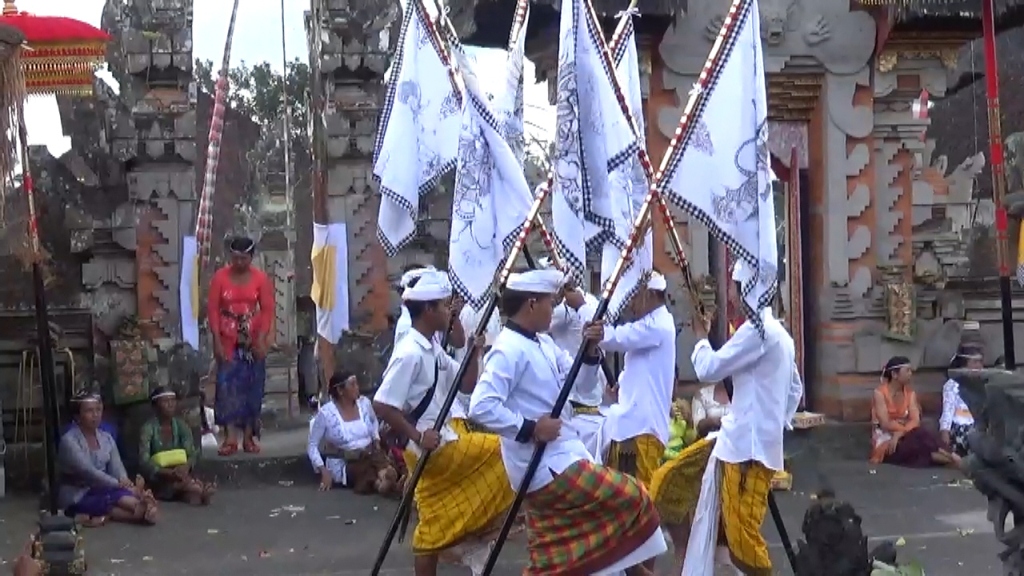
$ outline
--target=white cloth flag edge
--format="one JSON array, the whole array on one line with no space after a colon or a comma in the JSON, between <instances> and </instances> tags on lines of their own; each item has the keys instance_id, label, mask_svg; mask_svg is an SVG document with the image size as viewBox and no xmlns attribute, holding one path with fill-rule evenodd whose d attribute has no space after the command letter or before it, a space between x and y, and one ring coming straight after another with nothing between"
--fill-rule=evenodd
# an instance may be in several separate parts
<instances>
[{"instance_id":1,"label":"white cloth flag edge","mask_svg":"<svg viewBox=\"0 0 1024 576\"><path fill-rule=\"evenodd\" d=\"M736 30L724 48L723 64L709 80L705 88L706 95L693 115L694 133L689 146L675 148L667 166L662 181L668 184L661 189L682 209L705 226L714 237L726 245L734 258L742 260L751 272L746 280L741 283L742 302L745 314L763 336L764 329L761 312L773 304L778 288L778 252L769 159L758 160L758 155L767 155L767 106L762 49L758 28L759 16L756 0L746 0L744 7L739 11L735 22ZM750 218L732 226L737 229L731 233L724 229L715 215L697 204L706 194L709 207L716 200L742 208L742 193L750 192L745 184L734 190L735 198L720 196L711 191L711 183L703 188L691 180L677 186L675 181L686 173L705 174L716 170L687 170L684 164L705 145L710 147L708 163L715 155L710 126L714 118L706 118L708 109L718 96L742 100L753 98L751 103L741 102L739 108L753 105L755 121L750 127L753 137L728 155L738 159L743 146L752 142L755 146L756 202L746 214L756 217L756 241L745 242L738 238L740 230L749 227ZM724 78L736 73L740 86L718 91ZM735 113L731 124L724 132L736 131ZM766 187L767 198L760 197Z\"/></svg>"},{"instance_id":2,"label":"white cloth flag edge","mask_svg":"<svg viewBox=\"0 0 1024 576\"><path fill-rule=\"evenodd\" d=\"M426 23L431 16L421 2L405 2L403 6L403 21L395 53L388 71L387 84L373 149L373 177L381 194L381 203L378 216L377 238L388 256L394 256L414 239L420 198L433 189L443 175L455 168L456 160L454 152L448 159L440 158L441 164L431 168L432 176L419 184L415 198L416 202L385 185L384 176L390 162L389 156L382 164L381 154L386 145L391 126L391 116L398 97L398 89L403 70L407 64L406 57L411 54L419 58L427 43L443 66L442 50ZM458 113L460 105L454 88L446 76L444 82L450 91L442 105L442 112ZM397 227L397 238L391 238L385 230L392 226ZM416 25L418 33L411 41L408 35ZM407 50L409 41L415 42L412 51ZM438 121L441 128L445 119ZM426 43L420 35L426 35Z\"/></svg>"},{"instance_id":3,"label":"white cloth flag edge","mask_svg":"<svg viewBox=\"0 0 1024 576\"><path fill-rule=\"evenodd\" d=\"M197 315L193 315L192 305L193 293L197 288L192 281L195 271L196 261L198 254L198 244L195 236L185 236L182 241L181 270L181 276L179 286L179 304L181 321L182 339L196 350L199 350L199 328Z\"/></svg>"},{"instance_id":4,"label":"white cloth flag edge","mask_svg":"<svg viewBox=\"0 0 1024 576\"><path fill-rule=\"evenodd\" d=\"M463 78L466 90L463 114L469 114L480 130L480 137L487 147L488 159L492 168L489 182L491 217L494 227L493 233L500 236L501 254L488 267L487 288L481 291L474 291L460 276L458 258L454 249L452 236L449 241L449 277L455 291L475 310L481 310L494 291L493 278L506 259L525 225L533 199L519 160L502 130L503 126L499 118L504 118L491 110L487 103L486 95L462 52L452 54L459 62L459 68L465 71ZM515 94L510 96L503 94L496 98L510 109L505 111L515 115ZM522 67L514 68L510 66L507 70L510 75L516 73L522 74ZM456 219L457 198L453 198L453 223ZM522 51L510 52L508 64L512 64L511 59ZM515 224L502 230L501 222ZM521 206L516 210L516 199L521 200ZM514 84L510 81L505 85L509 88Z\"/></svg>"},{"instance_id":5,"label":"white cloth flag edge","mask_svg":"<svg viewBox=\"0 0 1024 576\"><path fill-rule=\"evenodd\" d=\"M324 310L316 305L316 321L317 333L331 343L336 343L340 341L345 331L350 328L350 304L348 264L347 231L347 225L342 222L325 225L314 223L313 228L313 237L312 250L313 254L320 248L330 245L335 249L334 276L334 307L330 310Z\"/></svg>"},{"instance_id":6,"label":"white cloth flag edge","mask_svg":"<svg viewBox=\"0 0 1024 576\"><path fill-rule=\"evenodd\" d=\"M616 74L623 89L637 130L643 131L642 102L635 39L635 29L632 19L635 11L628 11L621 16L626 19L620 40L612 55ZM647 280L653 268L653 234L649 229L635 248L632 257L628 262L612 295L606 315L609 321L615 322L631 299ZM625 239L628 243L637 212L650 188L635 149L628 165L632 167L622 190L619 194L624 194L631 206L629 220L618 225L624 229ZM601 275L603 285L607 282L622 253L614 244L605 244L602 254ZM641 138L637 144L646 150L646 144Z\"/></svg>"}]
</instances>

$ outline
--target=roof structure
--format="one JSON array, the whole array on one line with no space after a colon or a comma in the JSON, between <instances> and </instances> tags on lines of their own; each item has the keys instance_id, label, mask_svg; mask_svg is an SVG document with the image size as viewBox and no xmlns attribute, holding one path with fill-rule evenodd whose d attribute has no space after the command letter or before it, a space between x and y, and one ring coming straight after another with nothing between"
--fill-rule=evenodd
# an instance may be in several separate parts
<instances>
[{"instance_id":1,"label":"roof structure","mask_svg":"<svg viewBox=\"0 0 1024 576\"><path fill-rule=\"evenodd\" d=\"M921 28L926 29L977 30L980 35L981 27L982 3L988 0L861 0L864 6L890 6L893 10L897 26L901 28ZM1021 26L1024 22L1024 0L995 0L997 29L1004 30Z\"/></svg>"}]
</instances>

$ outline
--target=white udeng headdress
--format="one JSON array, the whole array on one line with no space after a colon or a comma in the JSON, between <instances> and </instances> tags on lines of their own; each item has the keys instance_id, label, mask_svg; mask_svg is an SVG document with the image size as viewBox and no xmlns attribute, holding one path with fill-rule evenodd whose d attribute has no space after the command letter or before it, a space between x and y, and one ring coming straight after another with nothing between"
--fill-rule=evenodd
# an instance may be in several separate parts
<instances>
[{"instance_id":1,"label":"white udeng headdress","mask_svg":"<svg viewBox=\"0 0 1024 576\"><path fill-rule=\"evenodd\" d=\"M419 279L414 286L405 288L402 294L403 301L432 301L441 300L450 297L452 293L452 287L446 272L435 270L437 269L429 269L424 271L419 275Z\"/></svg>"},{"instance_id":2,"label":"white udeng headdress","mask_svg":"<svg viewBox=\"0 0 1024 576\"><path fill-rule=\"evenodd\" d=\"M507 289L515 291L542 294L555 294L565 285L566 277L562 272L556 269L539 269L520 273L511 274L506 284Z\"/></svg>"},{"instance_id":3,"label":"white udeng headdress","mask_svg":"<svg viewBox=\"0 0 1024 576\"><path fill-rule=\"evenodd\" d=\"M403 274L398 285L403 289L408 287L409 283L420 277L427 272L437 270L433 265L420 268L416 268L408 271Z\"/></svg>"}]
</instances>

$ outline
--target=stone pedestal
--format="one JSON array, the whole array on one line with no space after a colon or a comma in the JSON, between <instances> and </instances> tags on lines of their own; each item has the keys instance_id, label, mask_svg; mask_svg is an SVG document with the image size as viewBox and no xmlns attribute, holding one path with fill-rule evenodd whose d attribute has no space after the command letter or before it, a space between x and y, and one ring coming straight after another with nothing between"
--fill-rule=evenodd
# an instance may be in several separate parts
<instances>
[{"instance_id":1,"label":"stone pedestal","mask_svg":"<svg viewBox=\"0 0 1024 576\"><path fill-rule=\"evenodd\" d=\"M52 576L76 576L85 574L87 569L85 558L82 538L74 521L62 515L53 516L45 512L40 515L39 526L39 532L33 541L32 552L33 558L42 563L43 573Z\"/></svg>"}]
</instances>

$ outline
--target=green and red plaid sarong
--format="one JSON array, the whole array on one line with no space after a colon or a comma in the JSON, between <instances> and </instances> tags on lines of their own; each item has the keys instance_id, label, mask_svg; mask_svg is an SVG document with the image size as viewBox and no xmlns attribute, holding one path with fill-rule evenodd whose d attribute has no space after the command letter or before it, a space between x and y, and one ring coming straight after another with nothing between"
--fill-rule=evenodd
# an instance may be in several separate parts
<instances>
[{"instance_id":1,"label":"green and red plaid sarong","mask_svg":"<svg viewBox=\"0 0 1024 576\"><path fill-rule=\"evenodd\" d=\"M581 460L568 467L547 486L528 495L526 513L530 562L524 574L531 576L584 575L594 574L622 559L642 545L659 529L660 520L652 499L642 485L630 476L586 460Z\"/></svg>"}]
</instances>

